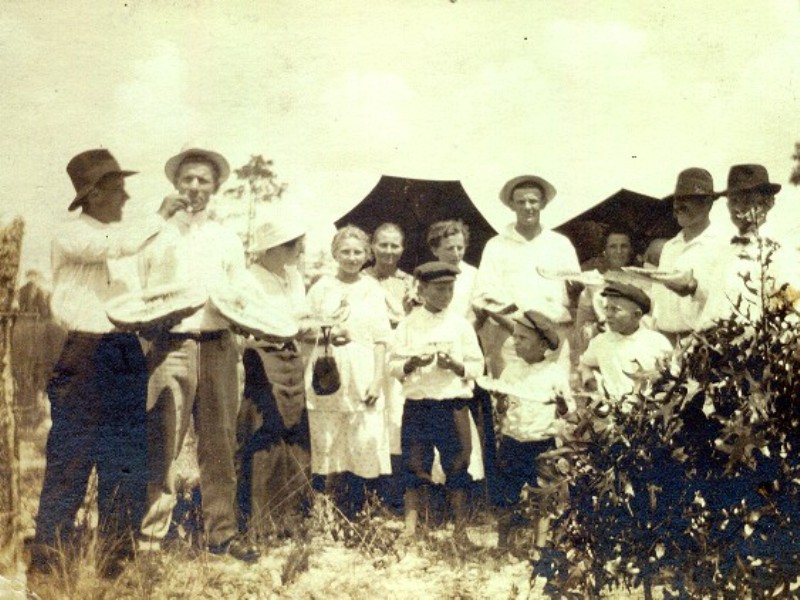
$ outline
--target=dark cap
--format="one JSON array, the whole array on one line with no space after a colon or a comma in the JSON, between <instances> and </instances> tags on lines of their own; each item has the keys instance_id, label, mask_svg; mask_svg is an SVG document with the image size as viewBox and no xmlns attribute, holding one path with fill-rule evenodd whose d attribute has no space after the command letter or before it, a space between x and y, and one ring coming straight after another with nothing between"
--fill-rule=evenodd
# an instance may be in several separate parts
<instances>
[{"instance_id":1,"label":"dark cap","mask_svg":"<svg viewBox=\"0 0 800 600\"><path fill-rule=\"evenodd\" d=\"M700 199L705 198L716 199L721 195L713 190L713 179L710 173L706 169L692 167L684 170L679 174L677 179L674 193L664 198L664 200L670 201L676 198L695 198Z\"/></svg>"},{"instance_id":2,"label":"dark cap","mask_svg":"<svg viewBox=\"0 0 800 600\"><path fill-rule=\"evenodd\" d=\"M420 281L425 282L439 282L454 281L460 270L454 265L440 261L430 261L416 267L414 271L414 277Z\"/></svg>"},{"instance_id":3,"label":"dark cap","mask_svg":"<svg viewBox=\"0 0 800 600\"><path fill-rule=\"evenodd\" d=\"M781 185L769 181L769 176L767 170L763 165L755 164L742 164L732 166L729 171L728 180L728 188L721 194L728 196L732 193L754 191L772 195L777 193L781 189Z\"/></svg>"},{"instance_id":4,"label":"dark cap","mask_svg":"<svg viewBox=\"0 0 800 600\"><path fill-rule=\"evenodd\" d=\"M514 318L515 322L529 329L536 331L547 343L548 347L552 350L556 350L559 346L560 340L555 323L550 319L541 313L533 310L528 310L517 314Z\"/></svg>"},{"instance_id":5,"label":"dark cap","mask_svg":"<svg viewBox=\"0 0 800 600\"><path fill-rule=\"evenodd\" d=\"M606 286L602 292L602 296L609 297L625 298L637 304L645 314L650 312L651 306L651 301L649 296L639 288L632 285L620 283L615 283Z\"/></svg>"},{"instance_id":6,"label":"dark cap","mask_svg":"<svg viewBox=\"0 0 800 600\"><path fill-rule=\"evenodd\" d=\"M136 171L122 170L119 164L107 149L93 149L81 153L72 158L67 165L66 169L76 191L76 195L67 209L72 211L82 204L84 198L102 178L108 175L118 175L125 177L137 173Z\"/></svg>"}]
</instances>

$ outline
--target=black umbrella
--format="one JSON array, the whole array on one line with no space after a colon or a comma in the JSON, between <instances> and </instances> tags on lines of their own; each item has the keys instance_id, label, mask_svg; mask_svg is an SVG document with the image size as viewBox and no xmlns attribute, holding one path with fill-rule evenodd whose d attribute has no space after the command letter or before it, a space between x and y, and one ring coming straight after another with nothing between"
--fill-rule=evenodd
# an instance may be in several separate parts
<instances>
[{"instance_id":1,"label":"black umbrella","mask_svg":"<svg viewBox=\"0 0 800 600\"><path fill-rule=\"evenodd\" d=\"M434 181L388 176L384 175L370 193L356 206L336 221L337 228L349 224L357 225L371 235L378 226L386 222L392 222L400 226L405 234L405 251L399 263L401 269L410 273L417 264L434 259L427 246L426 237L429 226L439 220L459 219L469 226L470 240L464 260L474 266L478 265L484 245L496 233L473 203L459 181Z\"/></svg>"},{"instance_id":2,"label":"black umbrella","mask_svg":"<svg viewBox=\"0 0 800 600\"><path fill-rule=\"evenodd\" d=\"M653 238L670 238L677 234L680 228L672 215L672 203L624 189L619 191L577 216L558 226L555 230L565 235L571 240L577 251L581 263L601 254L603 250L604 237L610 226L622 226L632 232L634 249L637 253L641 253Z\"/></svg>"}]
</instances>

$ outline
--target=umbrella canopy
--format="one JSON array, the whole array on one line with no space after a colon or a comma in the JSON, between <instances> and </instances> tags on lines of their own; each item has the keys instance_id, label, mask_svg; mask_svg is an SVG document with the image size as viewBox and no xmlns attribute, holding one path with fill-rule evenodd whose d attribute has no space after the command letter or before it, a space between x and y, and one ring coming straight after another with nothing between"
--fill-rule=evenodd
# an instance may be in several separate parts
<instances>
[{"instance_id":1,"label":"umbrella canopy","mask_svg":"<svg viewBox=\"0 0 800 600\"><path fill-rule=\"evenodd\" d=\"M604 237L610 226L622 226L631 231L634 237L634 250L640 254L653 238L670 238L677 234L680 229L672 213L672 203L625 189L620 190L589 209L553 229L569 237L575 247L581 263L600 255L603 250Z\"/></svg>"},{"instance_id":2,"label":"umbrella canopy","mask_svg":"<svg viewBox=\"0 0 800 600\"><path fill-rule=\"evenodd\" d=\"M434 223L441 220L460 219L470 228L470 240L464 260L474 266L478 265L484 245L496 233L473 203L459 181L445 181L425 180L388 176L384 175L370 193L356 206L336 221L337 228L349 224L357 225L371 235L378 226L388 221L400 226L405 234L405 251L399 263L401 269L409 273L419 264L434 258L427 246L426 237L428 228Z\"/></svg>"}]
</instances>

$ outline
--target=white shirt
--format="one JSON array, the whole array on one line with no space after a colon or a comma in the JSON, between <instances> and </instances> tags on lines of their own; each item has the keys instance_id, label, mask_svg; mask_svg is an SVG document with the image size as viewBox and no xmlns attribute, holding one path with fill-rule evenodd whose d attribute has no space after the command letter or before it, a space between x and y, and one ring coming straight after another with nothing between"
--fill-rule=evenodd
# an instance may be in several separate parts
<instances>
[{"instance_id":1,"label":"white shirt","mask_svg":"<svg viewBox=\"0 0 800 600\"><path fill-rule=\"evenodd\" d=\"M700 325L700 317L707 301L711 289L714 285L719 258L724 251L727 239L710 226L692 240L686 241L683 230L664 244L659 264L659 271L685 271L691 269L697 284L697 288L693 295L682 297L660 284L654 283L650 292L653 303L653 317L655 328L660 331L676 333L698 330Z\"/></svg>"},{"instance_id":2,"label":"white shirt","mask_svg":"<svg viewBox=\"0 0 800 600\"><path fill-rule=\"evenodd\" d=\"M388 360L389 372L403 382L403 395L409 399L436 399L471 398L473 394L474 380L483 373L484 362L477 336L465 317L449 310L433 313L423 307L417 307L400 323L395 331L395 339L390 351ZM435 360L432 364L418 368L408 375L404 374L403 367L408 358L415 355L431 354L438 351L446 352L454 359L463 363L465 371L463 379L449 370L438 367Z\"/></svg>"},{"instance_id":3,"label":"white shirt","mask_svg":"<svg viewBox=\"0 0 800 600\"><path fill-rule=\"evenodd\" d=\"M412 276L399 269L398 269L391 275L387 277L379 277L374 266L370 266L362 272L372 277L380 284L385 293L387 308L390 320L395 325L406 316L405 300L412 295L414 289L415 281Z\"/></svg>"},{"instance_id":4,"label":"white shirt","mask_svg":"<svg viewBox=\"0 0 800 600\"><path fill-rule=\"evenodd\" d=\"M472 315L472 302L478 270L468 263L461 261L457 266L460 271L455 280L453 297L448 310L455 313L470 318Z\"/></svg>"},{"instance_id":5,"label":"white shirt","mask_svg":"<svg viewBox=\"0 0 800 600\"><path fill-rule=\"evenodd\" d=\"M761 287L762 268L759 259L759 241L754 233L743 236L750 240L748 244L730 243L722 247L718 261L717 276L710 290L706 305L700 317L700 323L703 328L711 327L716 319L725 319L740 314L752 320L760 317L763 310ZM800 285L800 254L788 245L780 245L770 256L770 263L765 269L766 294L771 296L785 284L789 284L796 291ZM760 251L765 258L768 252L766 244L775 243L768 238L761 238L765 246ZM741 304L737 310L736 304L741 297ZM796 300L794 308L799 308Z\"/></svg>"},{"instance_id":6,"label":"white shirt","mask_svg":"<svg viewBox=\"0 0 800 600\"><path fill-rule=\"evenodd\" d=\"M546 359L539 363L529 364L515 356L507 365L500 376L501 388L516 392L507 394L508 408L502 419L501 427L503 435L511 437L521 442L540 441L552 438L559 430L559 419L556 412L555 398L560 395L569 401L569 367L561 362Z\"/></svg>"},{"instance_id":7,"label":"white shirt","mask_svg":"<svg viewBox=\"0 0 800 600\"><path fill-rule=\"evenodd\" d=\"M634 390L634 380L628 374L655 369L659 360L670 355L673 349L669 341L663 334L640 326L633 334L625 335L609 330L598 335L590 341L587 349L580 358L581 366L598 369L602 378L602 383L611 398L620 398Z\"/></svg>"},{"instance_id":8,"label":"white shirt","mask_svg":"<svg viewBox=\"0 0 800 600\"><path fill-rule=\"evenodd\" d=\"M133 288L130 282L112 278L107 261L135 254L152 237L158 233L165 221L157 215L153 215L135 230L122 228L116 223L103 223L81 212L75 220L66 221L57 228L51 247L51 260L53 275L52 311L56 320L69 330L96 333L106 333L115 329L105 313L105 302Z\"/></svg>"},{"instance_id":9,"label":"white shirt","mask_svg":"<svg viewBox=\"0 0 800 600\"><path fill-rule=\"evenodd\" d=\"M531 240L527 240L517 232L514 225L510 224L504 231L488 241L484 248L475 283L475 297L486 296L505 302L513 302L521 310L537 310L559 323L570 322L571 318L568 308L569 302L565 284L562 280L546 279L537 273L537 267L552 270L581 271L575 249L567 237L550 230L544 230Z\"/></svg>"},{"instance_id":10,"label":"white shirt","mask_svg":"<svg viewBox=\"0 0 800 600\"><path fill-rule=\"evenodd\" d=\"M266 322L281 323L281 330L299 329L301 318L309 315L303 278L296 267L287 267L282 275L272 272L257 264L251 264L248 268L248 273L256 290L252 297L258 304L257 308ZM265 345L263 341L246 338L243 344L248 347L260 347Z\"/></svg>"},{"instance_id":11,"label":"white shirt","mask_svg":"<svg viewBox=\"0 0 800 600\"><path fill-rule=\"evenodd\" d=\"M245 270L245 258L242 243L237 235L220 224L207 218L206 211L190 215L180 210L163 228L161 232L141 253L139 261L139 273L143 288L167 284L182 284L208 297L217 289L221 289L243 277ZM228 329L228 323L208 302L199 311L184 319L171 332L196 332Z\"/></svg>"},{"instance_id":12,"label":"white shirt","mask_svg":"<svg viewBox=\"0 0 800 600\"><path fill-rule=\"evenodd\" d=\"M306 292L303 278L298 269L294 267L286 267L283 276L274 273L256 264L252 264L247 268L258 284L261 290L270 300L269 310L283 311L286 315L297 319L308 314L309 310L306 298Z\"/></svg>"}]
</instances>

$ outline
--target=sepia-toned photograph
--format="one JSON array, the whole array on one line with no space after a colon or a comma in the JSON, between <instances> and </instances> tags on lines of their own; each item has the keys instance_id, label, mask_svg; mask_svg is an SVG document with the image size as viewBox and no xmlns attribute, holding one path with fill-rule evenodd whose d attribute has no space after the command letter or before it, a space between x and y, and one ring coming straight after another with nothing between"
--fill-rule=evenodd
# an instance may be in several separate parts
<instances>
[{"instance_id":1,"label":"sepia-toned photograph","mask_svg":"<svg viewBox=\"0 0 800 600\"><path fill-rule=\"evenodd\" d=\"M800 597L800 6L798 0L549 1L541 0L39 0L0 0L0 537L0 599L78 600L243 599L735 599Z\"/></svg>"}]
</instances>

